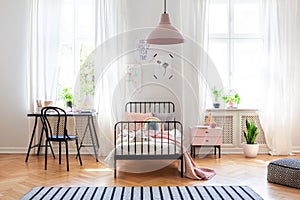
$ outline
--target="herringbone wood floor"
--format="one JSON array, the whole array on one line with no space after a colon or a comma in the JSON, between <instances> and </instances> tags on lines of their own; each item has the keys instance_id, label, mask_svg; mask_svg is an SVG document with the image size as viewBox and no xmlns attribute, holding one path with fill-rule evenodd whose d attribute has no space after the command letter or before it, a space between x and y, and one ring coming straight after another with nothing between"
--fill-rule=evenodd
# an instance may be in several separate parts
<instances>
[{"instance_id":1,"label":"herringbone wood floor","mask_svg":"<svg viewBox=\"0 0 300 200\"><path fill-rule=\"evenodd\" d=\"M163 169L150 173L134 174L118 172L118 179L113 179L113 172L104 165L102 161L97 163L93 157L88 155L83 155L83 166L81 167L73 155L70 156L70 171L66 172L65 162L64 158L61 166L58 165L57 160L52 159L49 155L48 170L44 171L44 156L40 156L30 155L28 163L24 163L25 155L7 154L0 154L0 199L18 199L34 186L111 186L118 185L122 186L145 185L236 185L248 185L265 199L280 199L295 200L300 198L300 190L292 188L269 183L266 181L267 164L272 160L282 158L277 156L261 155L254 159L247 159L242 155L224 155L219 159L212 155L209 155L204 158L195 158L197 165L204 167L209 167L215 169L217 173L215 177L207 181L192 180L187 178L181 178L177 169L177 162ZM299 154L293 157L300 158Z\"/></svg>"}]
</instances>

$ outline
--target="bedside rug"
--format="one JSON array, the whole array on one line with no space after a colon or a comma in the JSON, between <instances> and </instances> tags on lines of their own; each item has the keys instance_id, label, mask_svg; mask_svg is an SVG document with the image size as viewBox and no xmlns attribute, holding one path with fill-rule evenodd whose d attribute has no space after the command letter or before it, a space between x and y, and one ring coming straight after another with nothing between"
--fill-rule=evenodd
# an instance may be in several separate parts
<instances>
[{"instance_id":1,"label":"bedside rug","mask_svg":"<svg viewBox=\"0 0 300 200\"><path fill-rule=\"evenodd\" d=\"M22 197L21 200L36 199L64 199L68 200L73 199L75 200L80 199L88 200L93 199L114 199L134 199L132 200L142 199L144 200L153 199L157 200L162 199L170 200L172 199L176 200L201 199L215 199L213 200L222 199L230 199L239 200L250 199L261 200L262 198L248 186L136 186L130 187L114 186L109 186L105 187L35 187Z\"/></svg>"}]
</instances>

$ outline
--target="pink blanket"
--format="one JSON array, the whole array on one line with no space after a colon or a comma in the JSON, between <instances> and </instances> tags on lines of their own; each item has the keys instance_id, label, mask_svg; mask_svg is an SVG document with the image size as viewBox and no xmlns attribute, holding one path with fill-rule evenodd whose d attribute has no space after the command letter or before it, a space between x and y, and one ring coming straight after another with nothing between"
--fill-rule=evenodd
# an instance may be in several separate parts
<instances>
[{"instance_id":1,"label":"pink blanket","mask_svg":"<svg viewBox=\"0 0 300 200\"><path fill-rule=\"evenodd\" d=\"M213 169L205 168L204 168L197 166L196 165L188 152L185 152L184 155L184 163L185 171L184 173L187 178L189 178L199 180L208 180L212 178L212 177L216 175L216 173ZM175 139L174 135L167 131L163 131L162 133L160 132L156 132L156 134L151 137L162 138L164 138L172 141L178 143L176 144L180 144L180 142Z\"/></svg>"},{"instance_id":2,"label":"pink blanket","mask_svg":"<svg viewBox=\"0 0 300 200\"><path fill-rule=\"evenodd\" d=\"M175 142L179 145L180 145L181 141L175 138L174 133L169 131L165 131L161 132L155 132L155 133L154 135L152 131L152 136L150 137L157 138L163 138L167 140Z\"/></svg>"},{"instance_id":3,"label":"pink blanket","mask_svg":"<svg viewBox=\"0 0 300 200\"><path fill-rule=\"evenodd\" d=\"M216 174L215 170L207 168L199 167L197 166L191 157L191 155L186 151L183 156L184 156L185 172L185 176L188 178L199 180L203 179L206 180L210 179L216 175ZM169 133L170 132L163 131L161 134L159 131L159 133L154 136L154 137L159 138L163 138L168 139L172 141L179 142L175 140L174 135Z\"/></svg>"},{"instance_id":4,"label":"pink blanket","mask_svg":"<svg viewBox=\"0 0 300 200\"><path fill-rule=\"evenodd\" d=\"M206 180L210 179L217 174L216 173L213 169L206 168L202 168L197 166L196 165L188 152L185 152L184 155L185 173L184 173L187 178L195 179L198 180L202 179Z\"/></svg>"}]
</instances>

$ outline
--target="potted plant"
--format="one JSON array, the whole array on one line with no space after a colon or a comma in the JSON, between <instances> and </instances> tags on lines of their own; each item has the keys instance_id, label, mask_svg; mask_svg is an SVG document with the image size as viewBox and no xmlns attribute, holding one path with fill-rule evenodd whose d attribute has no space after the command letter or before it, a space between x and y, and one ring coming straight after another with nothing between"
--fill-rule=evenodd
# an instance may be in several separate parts
<instances>
[{"instance_id":1,"label":"potted plant","mask_svg":"<svg viewBox=\"0 0 300 200\"><path fill-rule=\"evenodd\" d=\"M221 96L221 90L217 90L215 86L212 90L212 94L214 95L214 100L213 104L214 108L219 108L220 106L219 99Z\"/></svg>"},{"instance_id":2,"label":"potted plant","mask_svg":"<svg viewBox=\"0 0 300 200\"><path fill-rule=\"evenodd\" d=\"M62 88L60 95L63 99L65 102L67 107L68 107L72 108L73 96L71 88L63 87L65 88Z\"/></svg>"},{"instance_id":3,"label":"potted plant","mask_svg":"<svg viewBox=\"0 0 300 200\"><path fill-rule=\"evenodd\" d=\"M247 131L243 130L243 134L246 141L242 144L245 156L248 157L252 157L252 158L257 156L259 148L259 144L255 142L256 139L259 133L258 129L254 121L250 122L246 118L246 130Z\"/></svg>"},{"instance_id":4,"label":"potted plant","mask_svg":"<svg viewBox=\"0 0 300 200\"><path fill-rule=\"evenodd\" d=\"M239 103L240 103L240 97L238 93L237 93L233 90L229 90L226 95L222 97L225 103L227 108L237 108Z\"/></svg>"}]
</instances>

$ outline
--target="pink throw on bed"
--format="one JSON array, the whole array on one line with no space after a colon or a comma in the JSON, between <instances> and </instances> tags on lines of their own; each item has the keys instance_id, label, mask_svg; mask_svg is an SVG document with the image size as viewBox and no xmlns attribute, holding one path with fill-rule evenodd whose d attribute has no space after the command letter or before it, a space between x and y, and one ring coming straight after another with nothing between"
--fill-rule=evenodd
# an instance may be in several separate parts
<instances>
[{"instance_id":1,"label":"pink throw on bed","mask_svg":"<svg viewBox=\"0 0 300 200\"><path fill-rule=\"evenodd\" d=\"M189 178L199 180L208 180L215 176L216 174L215 170L207 168L204 168L196 166L196 165L188 152L186 151L184 154L185 173L184 173L187 178ZM174 135L167 131L163 131L161 134L161 132L157 132L155 136L154 134L154 137L159 138L164 138L173 141L179 142L174 139Z\"/></svg>"},{"instance_id":2,"label":"pink throw on bed","mask_svg":"<svg viewBox=\"0 0 300 200\"><path fill-rule=\"evenodd\" d=\"M199 167L197 166L196 165L188 152L185 152L184 154L185 172L185 176L188 178L199 180L202 179L206 180L211 179L214 175L215 177L216 172L212 169Z\"/></svg>"}]
</instances>

